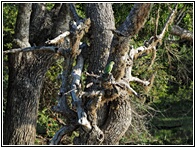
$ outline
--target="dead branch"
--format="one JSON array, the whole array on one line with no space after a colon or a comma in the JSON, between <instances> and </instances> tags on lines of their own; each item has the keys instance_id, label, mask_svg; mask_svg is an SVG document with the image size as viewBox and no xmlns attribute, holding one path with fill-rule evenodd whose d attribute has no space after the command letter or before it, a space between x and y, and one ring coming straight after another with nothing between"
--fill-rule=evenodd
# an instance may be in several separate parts
<instances>
[{"instance_id":1,"label":"dead branch","mask_svg":"<svg viewBox=\"0 0 196 148\"><path fill-rule=\"evenodd\" d=\"M175 7L170 15L167 20L161 33L158 37L158 39L160 42L163 38L166 32L166 30L168 30L169 25L173 23L177 10L178 6L178 4L176 4Z\"/></svg>"},{"instance_id":2,"label":"dead branch","mask_svg":"<svg viewBox=\"0 0 196 148\"><path fill-rule=\"evenodd\" d=\"M64 126L58 131L56 133L50 142L49 145L56 145L60 143L60 141L65 134L68 134L72 132L79 127L77 126L79 125L75 125L71 124L70 125L66 125Z\"/></svg>"},{"instance_id":3,"label":"dead branch","mask_svg":"<svg viewBox=\"0 0 196 148\"><path fill-rule=\"evenodd\" d=\"M79 55L78 51L80 44L81 39L82 39L85 34L86 33L87 33L90 27L91 21L89 18L85 20L84 19L84 23L83 20L79 22L78 21L78 25L75 21L72 22L70 28L71 26L71 31L76 32L73 34L71 34L70 41L70 45L72 50L71 51L71 55L73 59L76 58L77 55Z\"/></svg>"},{"instance_id":4,"label":"dead branch","mask_svg":"<svg viewBox=\"0 0 196 148\"><path fill-rule=\"evenodd\" d=\"M133 94L138 97L140 97L140 95L132 88L130 86L126 81L122 80L119 80L121 81L114 83L118 85L116 86L119 86L123 88L124 88L125 91L126 89L129 94Z\"/></svg>"},{"instance_id":5,"label":"dead branch","mask_svg":"<svg viewBox=\"0 0 196 148\"><path fill-rule=\"evenodd\" d=\"M157 11L157 15L155 23L155 29L154 36L156 36L157 35L158 25L160 14L159 16L160 8L160 4L159 7Z\"/></svg>"},{"instance_id":6,"label":"dead branch","mask_svg":"<svg viewBox=\"0 0 196 148\"><path fill-rule=\"evenodd\" d=\"M92 127L91 127L90 123L87 118L87 114L85 113L83 108L82 107L82 102L81 98L78 98L77 92L79 91L81 86L80 81L81 76L83 67L84 61L83 57L80 54L77 59L77 63L75 67L74 67L71 75L72 77L71 89L76 89L71 92L70 92L73 102L73 103L77 109L78 119L78 123L85 127L87 130L91 130Z\"/></svg>"},{"instance_id":7,"label":"dead branch","mask_svg":"<svg viewBox=\"0 0 196 148\"><path fill-rule=\"evenodd\" d=\"M42 51L46 52L57 53L55 52L59 49L57 47L53 46L34 46L34 47L20 48L14 49L3 51L3 54L14 53L22 52L37 51Z\"/></svg>"},{"instance_id":8,"label":"dead branch","mask_svg":"<svg viewBox=\"0 0 196 148\"><path fill-rule=\"evenodd\" d=\"M148 81L142 80L136 77L132 76L132 72L133 60L140 56L141 56L145 53L148 53L153 52L153 57L152 55L151 63L148 69L150 69L154 63L156 56L156 47L158 43L161 43L165 33L166 33L166 29L167 31L170 23L171 24L173 22L175 15L175 14L177 10L177 3L175 7L175 8L172 12L168 18L160 35L156 35L157 31L159 15L159 11L158 9L157 16L155 25L155 35L150 38L144 45L144 46L139 47L135 49L132 47L129 51L128 55L126 57L127 60L126 61L125 78L122 78L128 82L133 81L139 82L145 86L145 88L151 88L147 86L149 85L153 85ZM133 90L128 87L127 88L137 96L139 95ZM154 78L153 79L154 81Z\"/></svg>"},{"instance_id":9,"label":"dead branch","mask_svg":"<svg viewBox=\"0 0 196 148\"><path fill-rule=\"evenodd\" d=\"M45 43L49 45L52 44L56 45L57 44L63 39L64 41L64 38L70 35L70 32L69 31L65 31L65 32L61 34L55 38L51 40L46 41Z\"/></svg>"},{"instance_id":10,"label":"dead branch","mask_svg":"<svg viewBox=\"0 0 196 148\"><path fill-rule=\"evenodd\" d=\"M170 33L173 35L176 35L180 37L182 39L184 39L192 42L193 40L193 33L180 27L176 25L174 25L174 27L173 25Z\"/></svg>"}]
</instances>

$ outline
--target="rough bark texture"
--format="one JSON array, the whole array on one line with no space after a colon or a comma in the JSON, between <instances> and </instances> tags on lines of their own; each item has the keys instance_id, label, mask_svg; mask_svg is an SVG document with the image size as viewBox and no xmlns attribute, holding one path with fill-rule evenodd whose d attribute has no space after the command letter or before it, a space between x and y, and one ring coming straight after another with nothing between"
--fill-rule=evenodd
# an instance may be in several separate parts
<instances>
[{"instance_id":1,"label":"rough bark texture","mask_svg":"<svg viewBox=\"0 0 196 148\"><path fill-rule=\"evenodd\" d=\"M113 74L117 81L118 80L119 80L124 76L125 72L126 62L124 61L127 61L126 56L129 50L129 44L130 38L137 34L138 32L144 24L149 14L151 6L152 5L147 3L143 4L142 3L140 4L135 4L133 8L130 12L125 21L118 29L121 33L124 36L115 35L115 37L113 40L111 52L110 56L110 60L112 60L116 63L118 63L119 64L115 64L113 70Z\"/></svg>"},{"instance_id":2,"label":"rough bark texture","mask_svg":"<svg viewBox=\"0 0 196 148\"><path fill-rule=\"evenodd\" d=\"M129 42L130 38L137 34L138 32L144 24L150 11L150 8L151 4L135 4L129 15L124 23L120 26L118 30L124 35L120 36L116 34L113 40L112 47L109 59L109 61L111 60L115 61L116 65L115 63L113 70L113 74L116 80L117 81L118 81L125 76L125 69L128 63L127 55L129 51ZM127 130L131 123L131 107L128 100L130 98L128 94L122 92L120 96L116 99L116 101L111 102L110 113L108 116L107 122L105 124L103 128L104 134L105 139L103 143L109 145L118 144L119 141L124 134ZM117 108L118 109L113 109L113 108Z\"/></svg>"},{"instance_id":3,"label":"rough bark texture","mask_svg":"<svg viewBox=\"0 0 196 148\"><path fill-rule=\"evenodd\" d=\"M112 5L108 3L103 3L95 4L91 3L93 4L87 4L87 16L90 17L91 21L91 32L90 30L91 36L91 44L90 48L91 52L91 56L90 60L89 67L88 71L94 72L95 74L99 74L100 72L98 71L104 70L105 65L106 66L109 55L109 53L113 37L113 35L111 29L115 29L114 18L113 14Z\"/></svg>"},{"instance_id":4,"label":"rough bark texture","mask_svg":"<svg viewBox=\"0 0 196 148\"><path fill-rule=\"evenodd\" d=\"M150 4L136 4L125 22L118 30L125 36L119 37L116 33L113 39L113 31L115 30L113 13L112 12L111 4L87 4L87 13L90 18L92 22L91 27L91 48L90 46L91 54L90 61L89 65L88 72L96 74L101 74L100 70L103 70L107 63L111 61L115 61L115 66L113 73L117 81L121 79L125 75L126 59L127 53L129 50L129 41L132 36L138 33L138 32L143 25L149 13L150 9ZM126 101L129 99L129 95L122 92L120 96L113 101L106 105L100 107L94 110L98 113L93 113L96 118L97 123L92 123L93 129L89 133L85 133L81 132L81 134L77 144L81 144L96 145L101 144L112 145L117 144L121 138L127 130L131 123L131 109L129 101ZM100 89L98 85L94 84L94 87L92 87L92 90ZM99 101L98 97L93 99ZM90 82L94 81L91 78ZM108 98L109 101L113 98ZM92 116L90 113L88 116Z\"/></svg>"},{"instance_id":5,"label":"rough bark texture","mask_svg":"<svg viewBox=\"0 0 196 148\"><path fill-rule=\"evenodd\" d=\"M4 144L9 144L13 145L17 144L34 144L37 117L37 113L39 104L40 91L42 84L44 75L50 63L48 57L44 56L39 58L39 59L35 56L32 57L32 53L22 53L20 62L14 59L12 54L9 58L9 71L8 98L6 109L4 128ZM15 55L15 59L16 57L18 55ZM43 61L48 61L47 63Z\"/></svg>"},{"instance_id":6,"label":"rough bark texture","mask_svg":"<svg viewBox=\"0 0 196 148\"><path fill-rule=\"evenodd\" d=\"M172 28L170 33L174 35L180 36L181 39L187 40L192 42L193 38L193 36L192 32L191 32L180 27L176 25L175 24Z\"/></svg>"},{"instance_id":7,"label":"rough bark texture","mask_svg":"<svg viewBox=\"0 0 196 148\"><path fill-rule=\"evenodd\" d=\"M90 38L90 53L88 71L91 75L97 75L100 79L89 78L88 81L93 83L92 87L85 92L81 93L80 80L83 64L83 59L81 63L76 61L77 64L82 64L82 66L78 67L79 71L77 81L74 81L75 73L72 73L73 80L71 85L73 89L70 94L73 100L73 106L76 105L78 116L76 126L67 126L59 131L61 136L69 131L73 131L80 125L80 137L75 138L75 144L81 144L96 145L101 144L112 145L117 144L127 130L131 123L131 108L127 89L131 90L128 82L125 90L125 85L117 87L117 83L121 83L126 71L127 63L129 56L129 42L130 38L137 34L143 25L150 11L151 4L135 4L132 10L124 23L116 31L115 29L113 12L112 8L112 4L106 3L102 3L94 4L87 4L87 15L91 20L87 19L82 22L79 21L73 22L70 33L70 49L66 50L58 51L70 55L65 57L64 70L62 81L66 85L60 93L59 98L64 98L66 103L66 98L64 94L69 90L67 85L69 80L74 60L82 56L79 49L81 40L83 36L88 30L82 29L80 23L89 28L91 23ZM53 60L53 53L34 52L30 51L9 55L9 78L8 99L6 111L6 116L4 126L4 144L34 144L36 121L39 97L44 75ZM75 14L73 5L63 4L56 4L50 12L47 11L44 4L33 4L33 12L31 15L31 4L20 4L16 29L16 43L20 48L24 48L30 46L29 41L29 22L31 22L30 28L30 40L31 44L43 45L48 37L55 37L62 32L69 30L68 23L72 17L80 19ZM112 73L104 76L103 71L107 63L114 61L115 63ZM58 144L60 137L58 131L55 138L50 144ZM88 122L90 128L84 129L83 119ZM86 93L92 94L88 99L80 97ZM61 48L61 43L58 43L54 45ZM69 107L64 102L64 106ZM81 111L79 112L79 107Z\"/></svg>"},{"instance_id":8,"label":"rough bark texture","mask_svg":"<svg viewBox=\"0 0 196 148\"><path fill-rule=\"evenodd\" d=\"M102 129L104 132L104 136L105 138L103 142L104 145L117 145L119 142L120 138L124 135L131 123L131 110L130 101L129 101L124 97L122 96L117 99L118 100L113 101L110 107L109 115L107 121L103 127Z\"/></svg>"},{"instance_id":9,"label":"rough bark texture","mask_svg":"<svg viewBox=\"0 0 196 148\"><path fill-rule=\"evenodd\" d=\"M8 95L6 107L3 136L3 144L8 145L30 145L34 144L36 132L36 127L37 115L39 103L40 92L44 78L44 76L50 65L54 60L54 53L47 53L43 51L31 52L21 52L8 55L9 67L9 72ZM49 36L51 36L51 32L53 24L54 17L57 17L59 9L61 5L56 4L50 12L46 11L45 4L19 4L18 15L16 24L15 35L15 42L14 47L19 48L24 48L30 46L29 41L29 37L31 44L44 45L44 43Z\"/></svg>"},{"instance_id":10,"label":"rough bark texture","mask_svg":"<svg viewBox=\"0 0 196 148\"><path fill-rule=\"evenodd\" d=\"M38 104L37 99L37 93L39 96L39 90L32 92L35 87L38 80L36 76L32 77L36 80L31 79L32 74L29 70L33 68L31 67L27 66L26 62L32 60L31 55L32 53L21 53L13 55L9 55L9 77L8 92L8 96L6 110L4 126L4 144L34 144L35 133L37 109ZM20 46L25 47L29 46L28 40L29 38L29 27L28 27L30 19L31 9L31 4L19 4L19 9L15 32L16 32L15 38L19 40Z\"/></svg>"}]
</instances>

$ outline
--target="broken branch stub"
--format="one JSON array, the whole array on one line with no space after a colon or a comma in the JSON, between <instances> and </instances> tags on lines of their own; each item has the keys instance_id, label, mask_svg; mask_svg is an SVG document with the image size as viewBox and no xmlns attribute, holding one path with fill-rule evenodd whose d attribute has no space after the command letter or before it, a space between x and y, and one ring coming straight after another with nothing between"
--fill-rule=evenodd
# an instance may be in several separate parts
<instances>
[{"instance_id":1,"label":"broken branch stub","mask_svg":"<svg viewBox=\"0 0 196 148\"><path fill-rule=\"evenodd\" d=\"M65 31L65 32L61 34L57 37L51 40L46 41L45 43L49 45L51 44L55 44L55 45L59 43L63 38L64 41L64 38L70 35L70 32L69 31Z\"/></svg>"}]
</instances>

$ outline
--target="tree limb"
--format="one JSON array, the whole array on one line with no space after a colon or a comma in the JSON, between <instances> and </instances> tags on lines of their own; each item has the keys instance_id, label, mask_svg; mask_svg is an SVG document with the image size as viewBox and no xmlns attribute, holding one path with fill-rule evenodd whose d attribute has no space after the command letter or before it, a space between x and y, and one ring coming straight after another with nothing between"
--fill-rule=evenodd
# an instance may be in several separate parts
<instances>
[{"instance_id":1,"label":"tree limb","mask_svg":"<svg viewBox=\"0 0 196 148\"><path fill-rule=\"evenodd\" d=\"M177 13L178 4L176 4L174 10L173 8L172 12L168 18L165 24L163 29L162 30L161 34L158 36L159 40L162 40L166 32L166 29L167 31L169 26L172 22L173 23L175 17L176 11Z\"/></svg>"},{"instance_id":2,"label":"tree limb","mask_svg":"<svg viewBox=\"0 0 196 148\"><path fill-rule=\"evenodd\" d=\"M119 31L126 36L133 36L138 33L138 32L144 24L146 20L147 16L148 17L151 7L152 4L150 3L136 3L138 4L134 4L134 6L127 17L123 24L118 28Z\"/></svg>"},{"instance_id":3,"label":"tree limb","mask_svg":"<svg viewBox=\"0 0 196 148\"><path fill-rule=\"evenodd\" d=\"M114 76L117 81L121 79L124 75L125 73L126 63L123 61L127 61L127 57L128 58L126 54L129 52L129 44L130 38L137 34L144 24L148 16L150 11L151 5L150 3L147 3L143 4L135 4L131 11L127 17L125 21L118 29L124 36L120 36L116 35L115 36L113 39L112 47L110 56L108 62L111 61L113 61L117 64L115 64L113 69L112 72Z\"/></svg>"},{"instance_id":4,"label":"tree limb","mask_svg":"<svg viewBox=\"0 0 196 148\"><path fill-rule=\"evenodd\" d=\"M36 46L32 47L20 48L14 49L3 51L3 54L14 53L24 52L35 51L41 51L55 53L57 52L58 48L54 46Z\"/></svg>"},{"instance_id":5,"label":"tree limb","mask_svg":"<svg viewBox=\"0 0 196 148\"><path fill-rule=\"evenodd\" d=\"M41 30L41 27L44 23L45 15L47 10L45 4L43 3L33 3L32 6L31 20L29 21L31 21L30 24L30 31L29 29L30 33L29 38L31 44L35 43L35 39L36 41L39 36L39 32L37 32Z\"/></svg>"},{"instance_id":6,"label":"tree limb","mask_svg":"<svg viewBox=\"0 0 196 148\"><path fill-rule=\"evenodd\" d=\"M15 29L15 38L19 40L24 44L21 48L29 47L30 46L29 41L29 29L31 10L30 12L32 5L33 4L24 3L22 4L20 4L19 7L18 16Z\"/></svg>"},{"instance_id":7,"label":"tree limb","mask_svg":"<svg viewBox=\"0 0 196 148\"><path fill-rule=\"evenodd\" d=\"M85 113L83 108L82 107L82 101L80 97L79 99L77 93L81 88L80 83L80 79L82 72L84 61L83 57L80 54L77 59L77 63L73 70L71 75L72 77L71 89L76 89L71 92L70 92L73 102L73 103L75 106L77 110L78 118L78 123L83 126L88 130L91 130L92 127L91 127L90 123L87 118L87 114Z\"/></svg>"},{"instance_id":8,"label":"tree limb","mask_svg":"<svg viewBox=\"0 0 196 148\"><path fill-rule=\"evenodd\" d=\"M176 25L174 25L174 27L173 25L170 33L173 35L181 36L179 37L182 39L184 39L192 42L193 40L193 36L192 32L191 32L180 27Z\"/></svg>"},{"instance_id":9,"label":"tree limb","mask_svg":"<svg viewBox=\"0 0 196 148\"><path fill-rule=\"evenodd\" d=\"M73 3L70 3L69 6L70 6L70 10L72 14L74 19L77 23L78 25L78 22L82 21L81 20L81 19L78 15L76 11L75 6Z\"/></svg>"},{"instance_id":10,"label":"tree limb","mask_svg":"<svg viewBox=\"0 0 196 148\"><path fill-rule=\"evenodd\" d=\"M78 128L78 125L69 124L71 125L67 125L63 126L59 131L58 130L50 142L49 145L55 145L59 144L61 140L65 134L69 134L74 131L74 130Z\"/></svg>"},{"instance_id":11,"label":"tree limb","mask_svg":"<svg viewBox=\"0 0 196 148\"><path fill-rule=\"evenodd\" d=\"M58 10L57 17L53 17L53 19L52 19L54 23L53 27L52 25L52 29L51 33L52 35L51 37L53 38L57 36L63 32L67 32L65 31L70 30L69 25L69 23L73 18L71 14L69 5L68 3L65 3L61 4L61 6L59 12ZM65 48L69 48L69 44L65 45L65 43L63 47ZM55 12L54 10L53 14Z\"/></svg>"},{"instance_id":12,"label":"tree limb","mask_svg":"<svg viewBox=\"0 0 196 148\"><path fill-rule=\"evenodd\" d=\"M69 31L65 31L65 32L61 34L55 38L51 40L46 41L45 43L48 44L57 44L63 39L64 41L64 38L70 35L70 32Z\"/></svg>"}]
</instances>

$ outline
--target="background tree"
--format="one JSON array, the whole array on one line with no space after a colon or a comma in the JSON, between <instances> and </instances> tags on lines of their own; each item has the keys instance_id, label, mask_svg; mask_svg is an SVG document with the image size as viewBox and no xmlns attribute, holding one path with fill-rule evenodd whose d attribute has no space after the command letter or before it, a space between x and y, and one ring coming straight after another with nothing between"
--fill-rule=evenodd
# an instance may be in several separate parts
<instances>
[{"instance_id":1,"label":"background tree","mask_svg":"<svg viewBox=\"0 0 196 148\"><path fill-rule=\"evenodd\" d=\"M15 46L20 48L6 51L3 53L9 53L9 79L8 96L5 116L4 133L4 144L33 144L35 137L35 131L37 116L38 102L41 94L41 87L44 81L44 76L51 64L58 60L63 61L59 67L55 71L62 71L59 77L62 81L58 98L58 105L52 108L53 112L59 112L58 116L53 114L52 116L63 126L54 136L49 144L58 144L64 135L77 131L78 136L74 138L74 144L118 144L120 140L130 126L139 115L134 115L134 100L149 99L149 92L154 80L156 71L158 71L158 77L163 74L157 70L161 67L160 63L155 62L157 54L157 44L163 46L163 38L168 36L167 30L169 26L173 21L177 13L176 25L180 24L186 9L190 9L188 5L178 5L184 11L177 11L177 5L168 6L166 5L154 5L153 8L157 13L154 17L149 16L151 4L130 4L131 11L124 15L128 15L125 21L118 19L118 12L114 18L113 12L117 7L117 5L105 4L86 4L86 16L91 19L83 19L77 15L74 5L70 4L17 4L23 9L19 9L15 32ZM185 33L178 27L174 27L172 34L181 36L181 39L191 41L191 32ZM103 72L107 64L113 61L115 62L111 75ZM49 89L44 85L42 92L55 92L56 83L53 79L52 85ZM83 9L84 4L77 4L77 11L84 16ZM144 80L134 77L143 67L147 70L138 76ZM145 30L144 23L154 24L153 28ZM149 57L149 64L141 65L137 61L145 62L145 57ZM157 99L156 95L161 91L154 91L155 95L150 99L153 103ZM168 50L168 59L172 56L177 57L177 55ZM66 119L64 123L58 119L59 114ZM143 83L145 92L141 91L143 88L135 82ZM159 19L162 10L165 15L164 19ZM145 38L141 34L145 32L149 32ZM51 73L47 73L46 78L50 78ZM115 25L114 20L121 23ZM87 43L80 44L80 40ZM172 49L168 43L167 48ZM169 13L164 12L168 8ZM130 49L130 41L133 46ZM50 71L55 70L51 67ZM28 131L34 131L33 134ZM143 123L138 126L142 127ZM30 13L31 7L33 11ZM25 21L21 21L22 17ZM189 78L188 73L185 74ZM32 117L30 121L28 117ZM142 104L137 102L137 105ZM30 48L29 42L32 46ZM144 42L145 39L149 40ZM144 97L141 93L145 94Z\"/></svg>"}]
</instances>

